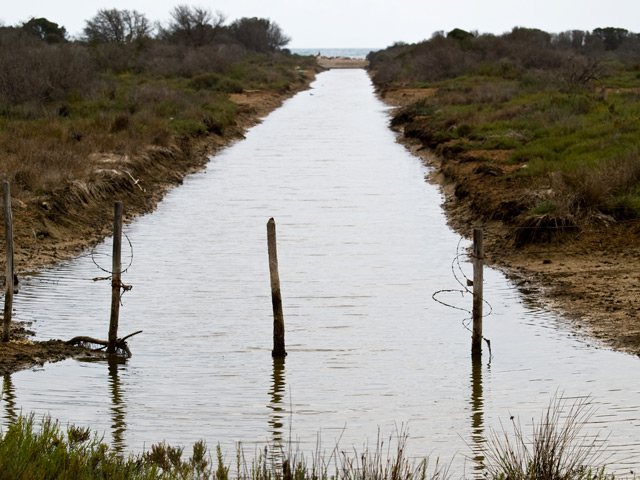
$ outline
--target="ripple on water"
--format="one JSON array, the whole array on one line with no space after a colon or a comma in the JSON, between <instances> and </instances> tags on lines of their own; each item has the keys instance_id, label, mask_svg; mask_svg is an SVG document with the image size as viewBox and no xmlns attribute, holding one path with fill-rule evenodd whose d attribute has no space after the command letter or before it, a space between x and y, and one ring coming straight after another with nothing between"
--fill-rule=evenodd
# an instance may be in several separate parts
<instances>
[{"instance_id":1,"label":"ripple on water","mask_svg":"<svg viewBox=\"0 0 640 480\"><path fill-rule=\"evenodd\" d=\"M493 357L473 365L470 358L470 334L465 312L448 308L431 300L436 290L459 288L451 271L459 240L446 226L438 190L423 180L428 170L399 143L388 128L388 109L377 100L364 70L337 70L321 73L310 92L300 93L246 134L246 139L218 153L205 171L188 177L182 186L171 191L155 213L138 219L125 229L133 247L133 262L123 280L134 287L122 297L120 332L145 331L130 342L135 355L124 364L67 361L5 377L0 405L4 425L21 410L50 414L62 421L89 425L105 433L119 450L139 451L157 440L186 446L201 438L232 451L237 440L250 447L292 435L304 451L313 452L319 432L328 453L339 438L342 446L358 448L395 432L399 425L408 424L410 454L455 457L452 472L462 472L473 445L484 445L490 429L498 429L513 416L529 427L559 391L572 398L590 395L597 410L590 427L610 435L618 468L629 470L639 456L639 421L634 417L640 398L635 377L639 359L589 347L542 307L526 300L501 274L488 269L484 291L493 313L485 319L485 336L491 340ZM86 255L52 269L31 275L16 298L16 319L33 322L39 338L68 338L80 334L105 338L110 300L110 284L92 279L104 275ZM281 365L271 361L271 309L266 251L266 221L276 217L281 278L289 355ZM110 240L97 247L94 258L99 265L109 265ZM470 309L471 298L454 293L446 296L455 305ZM471 276L465 258L461 258L462 268Z\"/></svg>"}]
</instances>

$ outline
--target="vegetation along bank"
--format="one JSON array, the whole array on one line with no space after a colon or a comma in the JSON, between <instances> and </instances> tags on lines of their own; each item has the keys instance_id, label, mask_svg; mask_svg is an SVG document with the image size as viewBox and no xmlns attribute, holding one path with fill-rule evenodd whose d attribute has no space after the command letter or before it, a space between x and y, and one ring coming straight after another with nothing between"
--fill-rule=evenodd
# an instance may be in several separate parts
<instances>
[{"instance_id":1,"label":"vegetation along bank","mask_svg":"<svg viewBox=\"0 0 640 480\"><path fill-rule=\"evenodd\" d=\"M637 34L614 28L551 34L534 29L518 28L499 36L452 30L415 45L397 44L368 56L370 72L378 91L389 102L400 106L391 122L406 142L435 167L432 179L443 184L450 224L465 235L476 225L485 228L487 261L508 271L526 294L564 309L577 326L604 345L640 354L639 283L640 249L637 241L640 211L639 111L640 107L640 40ZM0 177L11 182L18 275L70 257L109 233L114 199L124 200L126 218L151 211L166 191L190 172L203 167L210 153L242 136L242 132L291 94L307 86L318 67L314 58L293 55L283 48L289 40L274 23L266 19L244 18L227 25L225 19L202 8L181 6L173 9L165 26L152 27L142 14L126 10L101 10L87 22L83 38L70 41L63 28L43 17L0 30L0 48Z\"/></svg>"},{"instance_id":2,"label":"vegetation along bank","mask_svg":"<svg viewBox=\"0 0 640 480\"><path fill-rule=\"evenodd\" d=\"M429 40L416 44L397 44L368 56L372 78L382 98L398 107L391 123L405 141L433 167L432 180L441 184L446 198L444 206L452 227L468 237L473 227L484 227L487 261L510 274L529 298L564 310L574 327L584 330L594 343L640 355L640 241L640 35L616 28L600 28L590 32L576 30L553 35L536 29L518 28L499 36L456 30L435 33Z\"/></svg>"},{"instance_id":3,"label":"vegetation along bank","mask_svg":"<svg viewBox=\"0 0 640 480\"><path fill-rule=\"evenodd\" d=\"M26 273L69 258L108 235L113 225L113 201L123 200L126 220L153 210L169 188L180 183L185 175L204 167L212 153L243 136L243 132L294 93L307 87L318 69L315 58L297 56L282 48L290 41L273 21L256 18L242 18L227 25L224 18L199 7L178 6L168 13L167 25L154 28L142 13L126 10L101 10L86 22L83 39L69 40L64 28L44 18L32 19L22 25L0 28L0 178L11 185L16 271L19 278ZM13 332L14 341L0 344L0 374L79 351L58 342L34 344L26 339L23 326ZM1 269L5 268L4 227L0 244Z\"/></svg>"},{"instance_id":4,"label":"vegetation along bank","mask_svg":"<svg viewBox=\"0 0 640 480\"><path fill-rule=\"evenodd\" d=\"M538 293L571 313L578 324L608 345L639 354L640 329L636 312L638 301L640 190L639 129L640 37L617 28L552 35L536 30L518 28L500 37L454 30L416 45L398 44L368 56L372 77L382 97L400 107L392 121L407 143L434 166L433 180L442 183L451 225L466 235L473 226L484 226L488 261L508 270L527 293ZM288 40L276 25L265 19L245 18L226 25L225 19L204 9L181 6L172 11L167 25L155 28L140 13L124 10L102 10L87 22L84 38L70 42L64 29L46 19L33 19L20 26L0 28L0 178L11 182L18 275L70 257L110 232L114 200L124 200L127 219L152 210L165 193L188 173L203 167L212 152L234 140L286 97L307 86L317 68L315 59L295 56L283 49ZM120 458L87 429L70 426L63 433L57 423L45 420L40 431L35 431L33 417L21 418L0 435L0 477L13 478L227 478L230 470L219 449L213 457L202 442L195 445L192 458L182 459L182 449L157 444L141 457ZM351 478L366 470L374 478L427 478L426 462L408 463L400 444L395 459L341 456L334 477ZM10 343L0 343L0 373L5 374L45 360L69 355L63 342L30 343L17 328ZM306 478L329 477L328 462L316 466L294 457L273 469L262 456L248 464L239 453L237 464L238 478ZM580 478L602 478L600 471L580 472ZM504 478L505 471L495 470L487 478ZM526 459L519 464L537 467L539 462ZM554 471L548 478L574 478ZM517 478L530 478L530 471Z\"/></svg>"}]
</instances>

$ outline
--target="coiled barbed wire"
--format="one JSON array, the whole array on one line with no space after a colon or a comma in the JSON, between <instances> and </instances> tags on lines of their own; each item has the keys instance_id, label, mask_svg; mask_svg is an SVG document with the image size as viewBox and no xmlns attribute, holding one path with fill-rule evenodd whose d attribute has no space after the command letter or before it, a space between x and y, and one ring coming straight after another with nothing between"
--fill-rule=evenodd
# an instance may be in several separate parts
<instances>
[{"instance_id":1,"label":"coiled barbed wire","mask_svg":"<svg viewBox=\"0 0 640 480\"><path fill-rule=\"evenodd\" d=\"M466 312L469 316L464 318L461 323L465 329L472 333L469 323L473 320L473 312L467 308L460 307L443 301L438 298L439 294L452 293L460 293L462 297L466 294L474 295L473 291L468 288L473 285L473 281L466 276L462 268L460 261L460 257L464 255L461 251L460 245L461 245L463 238L461 237L458 242L456 249L456 254L453 259L451 265L452 273L456 281L462 288L460 289L442 289L437 291L432 294L432 299L437 302L449 308ZM493 307L487 300L483 298L483 304L487 305L489 310L487 313L483 312L483 318L489 317L493 312ZM489 349L490 361L492 356L490 339L482 336L485 341ZM463 277L464 282L460 279L459 275Z\"/></svg>"}]
</instances>

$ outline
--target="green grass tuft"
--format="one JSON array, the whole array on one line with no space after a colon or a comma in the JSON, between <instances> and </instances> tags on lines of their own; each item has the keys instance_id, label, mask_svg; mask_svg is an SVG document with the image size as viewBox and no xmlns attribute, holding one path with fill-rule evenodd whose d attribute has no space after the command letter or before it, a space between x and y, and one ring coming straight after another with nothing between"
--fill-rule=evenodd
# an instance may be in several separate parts
<instances>
[{"instance_id":1,"label":"green grass tuft","mask_svg":"<svg viewBox=\"0 0 640 480\"><path fill-rule=\"evenodd\" d=\"M342 450L337 444L327 456L318 444L310 460L292 444L271 444L256 452L252 459L248 459L241 444L237 444L234 468L227 462L220 446L210 453L204 440L194 443L191 457L185 458L183 447L174 447L161 442L141 454L124 457L118 454L87 428L71 426L64 429L57 422L46 416L37 428L32 414L28 416L21 416L0 435L0 480L45 479L73 480L78 479L175 479L318 480L322 479L349 480L445 480L451 477L448 465L437 460L431 465L428 458L408 457L406 448L409 435L406 427L401 427L387 439L379 434L375 444L359 452L355 449ZM570 404L561 396L552 399L547 410L538 423L534 423L531 437L525 434L517 421L513 421L513 434L492 432L482 450L474 453L474 460L487 480L602 480L613 478L604 472L605 442L596 436L581 433L594 412L587 398Z\"/></svg>"},{"instance_id":2,"label":"green grass tuft","mask_svg":"<svg viewBox=\"0 0 640 480\"><path fill-rule=\"evenodd\" d=\"M524 433L519 421L512 419L513 431L511 435L503 428L502 432L493 432L482 452L484 458L479 461L488 478L495 479L526 480L602 480L613 477L605 473L604 458L605 454L603 441L597 436L581 433L595 412L588 398L579 399L571 404L563 396L555 396L550 402L546 411L538 422L533 421L533 433L531 437Z\"/></svg>"}]
</instances>

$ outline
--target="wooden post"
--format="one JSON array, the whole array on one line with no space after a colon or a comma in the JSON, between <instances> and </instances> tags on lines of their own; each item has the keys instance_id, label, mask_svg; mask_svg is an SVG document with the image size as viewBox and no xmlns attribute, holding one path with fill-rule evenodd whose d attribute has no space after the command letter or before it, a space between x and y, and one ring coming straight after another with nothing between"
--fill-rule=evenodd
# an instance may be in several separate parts
<instances>
[{"instance_id":1,"label":"wooden post","mask_svg":"<svg viewBox=\"0 0 640 480\"><path fill-rule=\"evenodd\" d=\"M270 275L273 311L274 318L273 345L272 357L283 357L287 355L285 348L285 334L283 313L278 268L277 252L276 233L276 223L272 217L267 224L268 250Z\"/></svg>"},{"instance_id":2,"label":"wooden post","mask_svg":"<svg viewBox=\"0 0 640 480\"><path fill-rule=\"evenodd\" d=\"M10 184L6 180L3 185L4 220L5 224L6 252L6 287L4 308L3 327L2 342L8 342L10 338L10 327L12 316L13 299L14 289L14 251L13 238L12 215L10 191Z\"/></svg>"},{"instance_id":3,"label":"wooden post","mask_svg":"<svg viewBox=\"0 0 640 480\"><path fill-rule=\"evenodd\" d=\"M483 240L483 230L479 228L475 228L473 232L473 307L472 312L473 320L472 343L472 357L480 357L482 353L482 341L483 301L483 265L484 261Z\"/></svg>"},{"instance_id":4,"label":"wooden post","mask_svg":"<svg viewBox=\"0 0 640 480\"><path fill-rule=\"evenodd\" d=\"M117 336L119 317L119 313L121 286L121 251L122 223L123 205L121 201L116 201L114 205L114 224L113 243L112 266L112 292L111 313L108 337L107 353L115 353L116 349Z\"/></svg>"}]
</instances>

